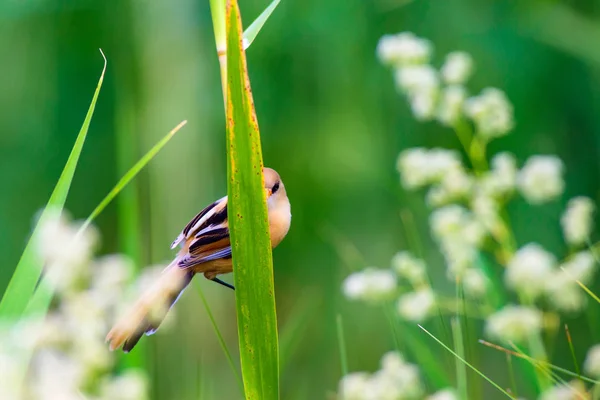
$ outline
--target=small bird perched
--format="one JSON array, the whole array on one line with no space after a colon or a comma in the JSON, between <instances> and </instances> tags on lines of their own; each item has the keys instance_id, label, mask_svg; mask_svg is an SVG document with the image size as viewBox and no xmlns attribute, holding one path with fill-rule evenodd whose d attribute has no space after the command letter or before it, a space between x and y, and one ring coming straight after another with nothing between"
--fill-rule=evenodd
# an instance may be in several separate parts
<instances>
[{"instance_id":1,"label":"small bird perched","mask_svg":"<svg viewBox=\"0 0 600 400\"><path fill-rule=\"evenodd\" d=\"M146 291L127 314L123 316L106 336L111 351L123 346L123 352L129 352L137 343L144 334L151 335L156 331L169 310L176 302L196 273L202 273L208 279L233 289L234 287L218 279L216 275L228 273L233 271L227 212L227 195L205 208L190 221L172 244L172 249L179 245L181 249L176 257L164 270L157 282ZM273 249L281 242L288 232L291 221L290 204L283 184L278 173L272 169L264 167L263 171L268 211L271 245Z\"/></svg>"}]
</instances>

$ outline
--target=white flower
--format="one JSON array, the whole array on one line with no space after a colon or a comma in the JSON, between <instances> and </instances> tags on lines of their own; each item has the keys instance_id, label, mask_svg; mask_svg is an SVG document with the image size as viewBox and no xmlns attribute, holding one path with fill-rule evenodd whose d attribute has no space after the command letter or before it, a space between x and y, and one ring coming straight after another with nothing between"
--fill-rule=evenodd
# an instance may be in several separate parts
<instances>
[{"instance_id":1,"label":"white flower","mask_svg":"<svg viewBox=\"0 0 600 400\"><path fill-rule=\"evenodd\" d=\"M422 289L415 292L408 293L401 296L398 301L397 308L400 315L407 320L417 322L422 322L433 311L435 304L435 297L433 291L429 289Z\"/></svg>"},{"instance_id":2,"label":"white flower","mask_svg":"<svg viewBox=\"0 0 600 400\"><path fill-rule=\"evenodd\" d=\"M540 245L532 243L525 246L518 250L513 257L508 263L505 275L505 281L509 287L533 300L542 293L553 272L556 261L555 257L550 253L543 249Z\"/></svg>"},{"instance_id":3,"label":"white flower","mask_svg":"<svg viewBox=\"0 0 600 400\"><path fill-rule=\"evenodd\" d=\"M426 400L458 400L459 398L454 389L443 389L426 398Z\"/></svg>"},{"instance_id":4,"label":"white flower","mask_svg":"<svg viewBox=\"0 0 600 400\"><path fill-rule=\"evenodd\" d=\"M439 185L432 187L427 194L427 202L431 207L440 206L450 202L459 200L468 197L473 186L473 177L466 172L462 166L457 166L449 169L444 176L443 176Z\"/></svg>"},{"instance_id":5,"label":"white flower","mask_svg":"<svg viewBox=\"0 0 600 400\"><path fill-rule=\"evenodd\" d=\"M490 196L499 197L512 193L515 188L518 170L515 157L510 153L505 152L497 154L491 161L492 166L491 171L488 173L481 179L480 184L482 191Z\"/></svg>"},{"instance_id":6,"label":"white flower","mask_svg":"<svg viewBox=\"0 0 600 400\"><path fill-rule=\"evenodd\" d=\"M496 200L479 190L476 190L471 200L470 206L476 220L480 222L487 231L493 231L499 221L500 217L499 213L500 211L500 207Z\"/></svg>"},{"instance_id":7,"label":"white flower","mask_svg":"<svg viewBox=\"0 0 600 400\"><path fill-rule=\"evenodd\" d=\"M582 310L587 303L587 297L583 291L576 282L571 279L561 270L558 270L553 272L547 280L545 285L545 289L548 301L556 310L567 312L576 312Z\"/></svg>"},{"instance_id":8,"label":"white flower","mask_svg":"<svg viewBox=\"0 0 600 400\"><path fill-rule=\"evenodd\" d=\"M463 110L463 106L467 96L467 93L464 87L457 85L452 85L445 88L441 91L440 100L437 111L437 118L439 122L447 126L452 126L461 117Z\"/></svg>"},{"instance_id":9,"label":"white flower","mask_svg":"<svg viewBox=\"0 0 600 400\"><path fill-rule=\"evenodd\" d=\"M593 255L587 251L582 251L569 258L566 262L561 265L561 269L563 270L566 277L572 280L577 280L585 284L589 284L594 274L596 263Z\"/></svg>"},{"instance_id":10,"label":"white flower","mask_svg":"<svg viewBox=\"0 0 600 400\"><path fill-rule=\"evenodd\" d=\"M85 279L87 271L84 266L90 259L99 236L93 227L89 227L84 231L80 233L81 223L72 223L65 213L59 213L55 211L50 213L40 221L39 230L35 241L38 252L47 267L46 277L50 283L60 293L71 291Z\"/></svg>"},{"instance_id":11,"label":"white flower","mask_svg":"<svg viewBox=\"0 0 600 400\"><path fill-rule=\"evenodd\" d=\"M33 363L34 377L30 381L32 384L32 392L35 399L44 400L53 400L57 399L66 400L77 400L81 399L81 394L79 390L83 382L84 369L77 362L63 354L54 350L45 350L36 354Z\"/></svg>"},{"instance_id":12,"label":"white flower","mask_svg":"<svg viewBox=\"0 0 600 400\"><path fill-rule=\"evenodd\" d=\"M417 120L421 121L425 121L429 120L433 118L435 113L437 96L437 90L426 90L418 92L409 95L409 99L413 115Z\"/></svg>"},{"instance_id":13,"label":"white flower","mask_svg":"<svg viewBox=\"0 0 600 400\"><path fill-rule=\"evenodd\" d=\"M489 316L486 322L486 333L493 338L508 342L521 342L527 339L530 335L540 332L542 325L542 313L538 310L531 307L509 305Z\"/></svg>"},{"instance_id":14,"label":"white flower","mask_svg":"<svg viewBox=\"0 0 600 400\"><path fill-rule=\"evenodd\" d=\"M598 344L592 347L588 350L584 364L584 369L588 374L594 378L600 378L600 345Z\"/></svg>"},{"instance_id":15,"label":"white flower","mask_svg":"<svg viewBox=\"0 0 600 400\"><path fill-rule=\"evenodd\" d=\"M505 94L501 90L494 88L485 88L479 96L472 97L466 100L465 105L465 112L475 123L478 133L485 138L490 139L506 135L513 127L513 109Z\"/></svg>"},{"instance_id":16,"label":"white flower","mask_svg":"<svg viewBox=\"0 0 600 400\"><path fill-rule=\"evenodd\" d=\"M517 179L517 184L520 191L526 200L533 204L540 204L554 199L560 196L564 189L564 182L562 177L563 169L563 164L561 160L554 156L549 156L537 155L529 158L522 169L518 174Z\"/></svg>"},{"instance_id":17,"label":"white flower","mask_svg":"<svg viewBox=\"0 0 600 400\"><path fill-rule=\"evenodd\" d=\"M587 296L577 282L578 281L584 284L589 284L592 279L594 273L595 261L591 253L584 251L574 255L561 265L561 269L554 271L546 285L546 292L549 303L559 311L574 312L582 310L587 303Z\"/></svg>"},{"instance_id":18,"label":"white flower","mask_svg":"<svg viewBox=\"0 0 600 400\"><path fill-rule=\"evenodd\" d=\"M396 279L392 271L383 269L369 268L352 274L346 278L343 284L343 291L347 298L354 300L361 300L371 302L378 302L388 299L393 296L396 290Z\"/></svg>"},{"instance_id":19,"label":"white flower","mask_svg":"<svg viewBox=\"0 0 600 400\"><path fill-rule=\"evenodd\" d=\"M340 400L363 400L366 398L366 394L369 388L369 374L362 372L355 372L347 375L342 378L340 382L339 387Z\"/></svg>"},{"instance_id":20,"label":"white flower","mask_svg":"<svg viewBox=\"0 0 600 400\"><path fill-rule=\"evenodd\" d=\"M464 272L462 282L465 293L470 296L476 298L485 295L487 287L487 279L481 270L474 268L469 268Z\"/></svg>"},{"instance_id":21,"label":"white flower","mask_svg":"<svg viewBox=\"0 0 600 400\"><path fill-rule=\"evenodd\" d=\"M406 279L414 286L419 285L426 281L426 267L424 261L415 257L408 252L404 251L396 254L392 260L392 265L397 274L401 277Z\"/></svg>"},{"instance_id":22,"label":"white flower","mask_svg":"<svg viewBox=\"0 0 600 400\"><path fill-rule=\"evenodd\" d=\"M561 218L561 223L565 239L568 244L575 246L583 245L589 237L592 229L592 218L595 210L595 206L593 202L590 198L581 196L571 199L568 203L567 208Z\"/></svg>"},{"instance_id":23,"label":"white flower","mask_svg":"<svg viewBox=\"0 0 600 400\"><path fill-rule=\"evenodd\" d=\"M554 386L547 389L540 395L539 400L584 400L589 398L586 394L587 392L585 386L582 381L577 381L573 380L567 384L558 384Z\"/></svg>"},{"instance_id":24,"label":"white flower","mask_svg":"<svg viewBox=\"0 0 600 400\"><path fill-rule=\"evenodd\" d=\"M449 205L438 209L433 212L430 217L430 226L433 234L436 238L441 239L449 237L455 237L461 235L464 225L469 219L468 212L464 207L457 205Z\"/></svg>"},{"instance_id":25,"label":"white flower","mask_svg":"<svg viewBox=\"0 0 600 400\"><path fill-rule=\"evenodd\" d=\"M383 63L395 66L412 64L427 63L431 55L432 47L428 40L417 37L412 33L408 32L405 32L393 35L384 35L379 41L377 48L377 52L378 56Z\"/></svg>"},{"instance_id":26,"label":"white flower","mask_svg":"<svg viewBox=\"0 0 600 400\"><path fill-rule=\"evenodd\" d=\"M418 65L399 68L395 72L395 76L396 84L399 89L407 94L413 114L418 120L426 120L432 118L436 110L437 100L439 89L439 79L436 70L429 65Z\"/></svg>"},{"instance_id":27,"label":"white flower","mask_svg":"<svg viewBox=\"0 0 600 400\"><path fill-rule=\"evenodd\" d=\"M400 153L397 163L397 168L401 175L403 185L409 189L417 188L431 184L440 181L448 169L460 167L460 155L455 151L440 149L411 148Z\"/></svg>"},{"instance_id":28,"label":"white flower","mask_svg":"<svg viewBox=\"0 0 600 400\"><path fill-rule=\"evenodd\" d=\"M423 386L420 380L418 368L412 364L405 363L396 370L380 370L373 374L370 380L370 386L369 391L365 399L370 400L413 400L421 399L423 394Z\"/></svg>"},{"instance_id":29,"label":"white flower","mask_svg":"<svg viewBox=\"0 0 600 400\"><path fill-rule=\"evenodd\" d=\"M439 84L438 72L431 65L419 65L417 66L412 66L400 68L395 71L395 81L399 89L409 94L413 94L421 92L426 92L437 91Z\"/></svg>"},{"instance_id":30,"label":"white flower","mask_svg":"<svg viewBox=\"0 0 600 400\"><path fill-rule=\"evenodd\" d=\"M147 393L148 382L143 372L130 369L118 376L107 380L101 385L101 398L108 400L145 400L148 398Z\"/></svg>"},{"instance_id":31,"label":"white flower","mask_svg":"<svg viewBox=\"0 0 600 400\"><path fill-rule=\"evenodd\" d=\"M471 75L473 67L473 60L469 53L457 51L448 54L444 63L441 69L441 73L444 80L447 84L463 84Z\"/></svg>"},{"instance_id":32,"label":"white flower","mask_svg":"<svg viewBox=\"0 0 600 400\"><path fill-rule=\"evenodd\" d=\"M381 369L388 371L396 371L402 368L406 363L401 353L397 351L392 351L385 353L382 357L380 361Z\"/></svg>"}]
</instances>

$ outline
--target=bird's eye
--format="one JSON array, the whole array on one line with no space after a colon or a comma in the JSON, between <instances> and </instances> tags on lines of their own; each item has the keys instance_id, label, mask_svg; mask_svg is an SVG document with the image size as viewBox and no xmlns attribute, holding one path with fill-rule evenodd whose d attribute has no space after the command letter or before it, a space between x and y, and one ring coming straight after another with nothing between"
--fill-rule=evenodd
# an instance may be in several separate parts
<instances>
[{"instance_id":1,"label":"bird's eye","mask_svg":"<svg viewBox=\"0 0 600 400\"><path fill-rule=\"evenodd\" d=\"M272 193L276 193L278 190L280 185L278 181L277 184L276 182L272 189Z\"/></svg>"}]
</instances>

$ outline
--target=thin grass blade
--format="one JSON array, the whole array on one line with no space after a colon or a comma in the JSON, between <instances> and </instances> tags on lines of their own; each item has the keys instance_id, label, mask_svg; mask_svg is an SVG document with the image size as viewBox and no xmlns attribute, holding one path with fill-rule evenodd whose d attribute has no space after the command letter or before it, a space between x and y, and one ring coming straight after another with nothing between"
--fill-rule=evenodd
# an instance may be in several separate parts
<instances>
[{"instance_id":1,"label":"thin grass blade","mask_svg":"<svg viewBox=\"0 0 600 400\"><path fill-rule=\"evenodd\" d=\"M34 246L38 226L48 217L48 212L63 209L85 141L103 81L107 63L106 57L100 48L104 61L104 65L90 105L83 123L64 168L45 208L19 261L0 303L0 318L10 318L15 319L21 316L27 305L34 291L42 271L41 263L36 254Z\"/></svg>"},{"instance_id":2,"label":"thin grass blade","mask_svg":"<svg viewBox=\"0 0 600 400\"><path fill-rule=\"evenodd\" d=\"M227 16L227 108L228 209L236 291L236 302L241 363L246 399L271 400L279 398L279 364L277 322L276 317L272 260L264 183L260 136L247 71L245 55L242 45L241 19L237 2L233 0L228 3Z\"/></svg>"},{"instance_id":3,"label":"thin grass blade","mask_svg":"<svg viewBox=\"0 0 600 400\"><path fill-rule=\"evenodd\" d=\"M252 23L243 33L243 43L244 49L248 49L266 22L280 2L280 0L274 0Z\"/></svg>"},{"instance_id":4,"label":"thin grass blade","mask_svg":"<svg viewBox=\"0 0 600 400\"><path fill-rule=\"evenodd\" d=\"M446 345L438 339L426 329L420 325L417 326L422 330L439 344L448 351L461 361L498 390L509 398L514 398L500 386L476 368L469 363L463 358L461 357Z\"/></svg>"},{"instance_id":5,"label":"thin grass blade","mask_svg":"<svg viewBox=\"0 0 600 400\"><path fill-rule=\"evenodd\" d=\"M115 186L92 212L81 227L75 239L79 236L119 193L156 155L188 121L182 121L142 157L119 181ZM25 311L25 315L29 316L45 314L50 304L54 292L52 287L42 280L39 286L28 303Z\"/></svg>"}]
</instances>

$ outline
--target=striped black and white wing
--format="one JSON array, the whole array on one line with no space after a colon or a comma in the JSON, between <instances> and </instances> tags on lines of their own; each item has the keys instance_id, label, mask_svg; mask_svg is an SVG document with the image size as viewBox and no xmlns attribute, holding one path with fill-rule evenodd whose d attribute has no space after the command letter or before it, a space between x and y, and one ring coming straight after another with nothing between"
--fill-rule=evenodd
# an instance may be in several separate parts
<instances>
[{"instance_id":1,"label":"striped black and white wing","mask_svg":"<svg viewBox=\"0 0 600 400\"><path fill-rule=\"evenodd\" d=\"M187 253L180 258L177 264L183 268L187 268L210 261L231 257L231 252L227 214L227 197L225 197L208 206L192 219L173 243L172 248L185 241L188 241Z\"/></svg>"}]
</instances>

